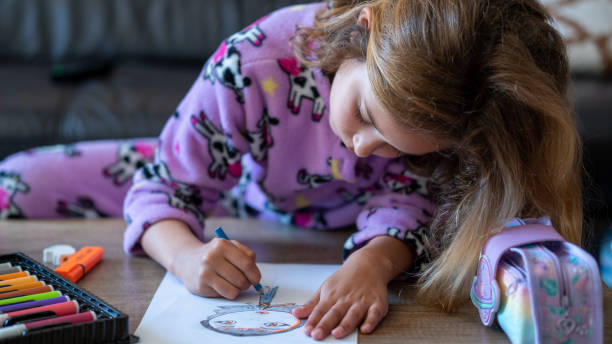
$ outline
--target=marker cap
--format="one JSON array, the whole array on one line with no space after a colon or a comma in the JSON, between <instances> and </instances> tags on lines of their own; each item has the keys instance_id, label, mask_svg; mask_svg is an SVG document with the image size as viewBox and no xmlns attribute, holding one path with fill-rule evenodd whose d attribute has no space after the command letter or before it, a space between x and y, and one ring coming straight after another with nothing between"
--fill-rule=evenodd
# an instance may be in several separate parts
<instances>
[{"instance_id":1,"label":"marker cap","mask_svg":"<svg viewBox=\"0 0 612 344\"><path fill-rule=\"evenodd\" d=\"M3 274L0 275L0 281L2 281L14 279L18 278L25 277L29 276L31 274L27 271L20 271L22 272L18 272Z\"/></svg>"},{"instance_id":2,"label":"marker cap","mask_svg":"<svg viewBox=\"0 0 612 344\"><path fill-rule=\"evenodd\" d=\"M46 285L42 285L37 287L29 288L7 292L0 293L0 300L10 298L27 295L31 295L36 294L52 291L54 290L53 286Z\"/></svg>"},{"instance_id":3,"label":"marker cap","mask_svg":"<svg viewBox=\"0 0 612 344\"><path fill-rule=\"evenodd\" d=\"M25 323L28 329L33 329L60 323L68 323L75 324L95 321L97 318L95 312L91 311L88 311L75 314L56 317L35 321Z\"/></svg>"},{"instance_id":4,"label":"marker cap","mask_svg":"<svg viewBox=\"0 0 612 344\"><path fill-rule=\"evenodd\" d=\"M69 258L73 254L77 251L73 246L64 244L58 244L54 245L48 247L43 250L43 263L47 265L58 266Z\"/></svg>"},{"instance_id":5,"label":"marker cap","mask_svg":"<svg viewBox=\"0 0 612 344\"><path fill-rule=\"evenodd\" d=\"M19 325L16 325L5 328L0 329L0 339L4 339L21 336L22 334L27 328L26 326L22 324L17 324Z\"/></svg>"}]
</instances>

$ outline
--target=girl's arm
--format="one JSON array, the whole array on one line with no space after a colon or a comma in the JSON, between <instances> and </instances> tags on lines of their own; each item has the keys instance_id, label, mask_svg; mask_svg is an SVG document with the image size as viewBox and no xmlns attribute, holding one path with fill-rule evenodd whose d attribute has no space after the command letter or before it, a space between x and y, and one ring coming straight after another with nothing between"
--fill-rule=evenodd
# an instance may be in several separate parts
<instances>
[{"instance_id":1,"label":"girl's arm","mask_svg":"<svg viewBox=\"0 0 612 344\"><path fill-rule=\"evenodd\" d=\"M389 236L378 236L369 241L367 245L357 251L346 260L345 264L352 259L373 259L378 271L379 271L386 282L386 284L402 273L408 270L412 266L414 254L412 248L405 242Z\"/></svg>"},{"instance_id":2,"label":"girl's arm","mask_svg":"<svg viewBox=\"0 0 612 344\"><path fill-rule=\"evenodd\" d=\"M414 258L413 249L405 243L395 238L388 236L378 236L369 241L366 245L351 255L338 270L327 279L311 299L303 306L294 310L294 315L301 318L309 317L305 327L305 333L318 340L322 340L331 333L335 338L341 338L347 335L360 325L361 333L371 333L388 312L388 305L387 284L394 278L412 265Z\"/></svg>"},{"instance_id":3,"label":"girl's arm","mask_svg":"<svg viewBox=\"0 0 612 344\"><path fill-rule=\"evenodd\" d=\"M402 160L398 159L390 163L379 183L383 188L378 194L371 197L366 203L356 219L357 230L344 245L346 260L340 269L327 279L309 302L294 312L296 316L309 318L304 331L316 339L322 339L331 333L337 338L344 337L359 326L363 333L370 333L387 313L388 307L387 285L389 281L405 272L418 271L429 256L426 247L428 232L428 225L435 210L435 205L427 198L427 178L416 175L408 171Z\"/></svg>"},{"instance_id":4,"label":"girl's arm","mask_svg":"<svg viewBox=\"0 0 612 344\"><path fill-rule=\"evenodd\" d=\"M259 282L261 275L255 264L255 253L240 243L217 238L205 243L201 242L193 233L186 224L178 220L171 219L156 222L144 232L140 242L145 252L183 282L189 291L195 294L208 297L215 297L222 296L229 299L234 299L240 292Z\"/></svg>"}]
</instances>

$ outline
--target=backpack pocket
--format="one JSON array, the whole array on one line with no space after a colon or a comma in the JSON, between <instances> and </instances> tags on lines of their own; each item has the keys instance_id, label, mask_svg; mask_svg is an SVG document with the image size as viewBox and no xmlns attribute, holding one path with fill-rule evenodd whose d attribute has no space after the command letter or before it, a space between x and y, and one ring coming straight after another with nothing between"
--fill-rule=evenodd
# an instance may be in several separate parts
<instances>
[{"instance_id":1,"label":"backpack pocket","mask_svg":"<svg viewBox=\"0 0 612 344\"><path fill-rule=\"evenodd\" d=\"M498 282L506 292L501 292L500 309L497 320L513 343L599 343L603 341L601 289L597 266L592 257L576 246L566 242L547 242L512 248L503 257L498 270ZM517 289L512 293L507 293L513 289Z\"/></svg>"}]
</instances>

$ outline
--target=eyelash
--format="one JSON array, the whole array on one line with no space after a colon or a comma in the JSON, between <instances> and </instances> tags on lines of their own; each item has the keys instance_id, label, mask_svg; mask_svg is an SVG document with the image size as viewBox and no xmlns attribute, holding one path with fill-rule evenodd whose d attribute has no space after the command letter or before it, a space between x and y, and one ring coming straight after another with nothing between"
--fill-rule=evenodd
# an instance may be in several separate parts
<instances>
[{"instance_id":1,"label":"eyelash","mask_svg":"<svg viewBox=\"0 0 612 344\"><path fill-rule=\"evenodd\" d=\"M370 123L363 119L358 107L357 107L354 112L354 114L358 121L363 125L369 125ZM392 146L390 146L394 151L396 153L397 157L401 157L401 156L405 155L405 153Z\"/></svg>"},{"instance_id":2,"label":"eyelash","mask_svg":"<svg viewBox=\"0 0 612 344\"><path fill-rule=\"evenodd\" d=\"M355 116L359 121L360 123L364 125L368 125L369 123L363 119L363 118L358 108L354 111Z\"/></svg>"},{"instance_id":3,"label":"eyelash","mask_svg":"<svg viewBox=\"0 0 612 344\"><path fill-rule=\"evenodd\" d=\"M397 157L401 157L402 156L406 154L402 152L396 148L392 146L391 146L394 151L397 155Z\"/></svg>"}]
</instances>

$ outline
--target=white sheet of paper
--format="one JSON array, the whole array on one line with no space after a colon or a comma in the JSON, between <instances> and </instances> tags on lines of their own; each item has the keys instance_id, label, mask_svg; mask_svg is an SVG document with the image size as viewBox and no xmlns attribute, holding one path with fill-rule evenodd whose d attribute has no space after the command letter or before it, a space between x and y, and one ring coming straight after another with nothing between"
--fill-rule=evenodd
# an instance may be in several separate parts
<instances>
[{"instance_id":1,"label":"white sheet of paper","mask_svg":"<svg viewBox=\"0 0 612 344\"><path fill-rule=\"evenodd\" d=\"M255 336L236 336L224 333L220 333L203 326L200 322L209 318L220 306L259 305L259 294L252 288L244 292L235 300L199 297L190 293L178 279L167 272L151 302L140 324L135 333L140 339L142 344L181 343L205 343L210 344L221 343L225 344L238 343L320 343L304 334L303 326L286 332ZM301 305L308 301L326 278L339 268L339 265L276 264L258 263L262 276L261 285L266 286L279 286L278 291L272 301L272 305L291 303ZM322 342L357 343L357 334L355 330L351 335L339 340L330 336ZM276 319L281 321L286 319Z\"/></svg>"}]
</instances>

